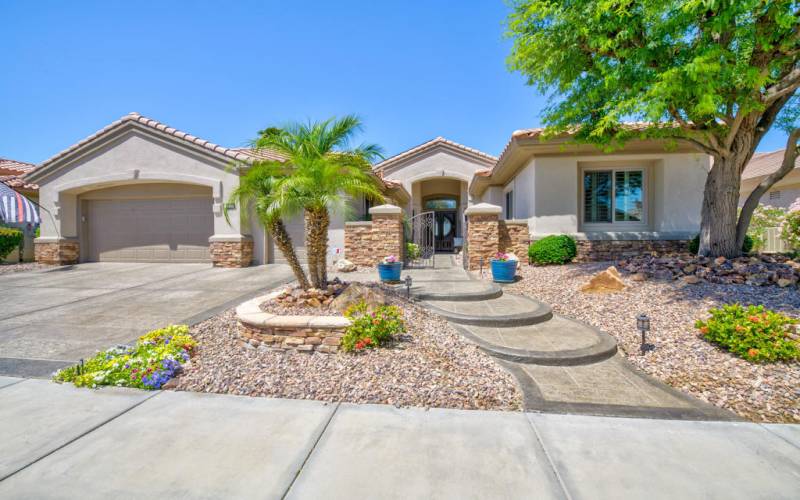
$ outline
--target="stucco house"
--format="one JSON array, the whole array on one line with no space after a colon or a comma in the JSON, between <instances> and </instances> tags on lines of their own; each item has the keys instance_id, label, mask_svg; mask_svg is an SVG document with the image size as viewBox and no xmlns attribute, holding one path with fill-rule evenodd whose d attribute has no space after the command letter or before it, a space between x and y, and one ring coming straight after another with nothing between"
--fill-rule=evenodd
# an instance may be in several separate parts
<instances>
[{"instance_id":1,"label":"stucco house","mask_svg":"<svg viewBox=\"0 0 800 500\"><path fill-rule=\"evenodd\" d=\"M765 153L756 153L743 171L739 203L741 207L750 194L764 178L778 170L781 166L785 150L781 150ZM800 197L800 158L795 163L795 167L782 179L773 185L768 192L763 195L760 200L761 204L776 207L787 208Z\"/></svg>"},{"instance_id":2,"label":"stucco house","mask_svg":"<svg viewBox=\"0 0 800 500\"><path fill-rule=\"evenodd\" d=\"M605 154L594 146L569 144L570 137L566 135L542 141L543 128L515 131L492 169L476 172L470 183L469 192L473 202L484 202L501 206L504 219L526 222L531 240L554 234L568 234L577 240L580 260L605 260L617 258L622 254L644 251L669 251L679 249L699 231L701 206L704 185L711 163L710 157L686 143L668 146L662 141L631 141L622 150Z\"/></svg>"},{"instance_id":3,"label":"stucco house","mask_svg":"<svg viewBox=\"0 0 800 500\"><path fill-rule=\"evenodd\" d=\"M470 207L499 206L500 218L513 225L525 241L551 234L568 234L578 238L582 259L604 258L621 253L648 250L667 250L683 244L698 231L704 181L711 159L682 143L670 150L663 143L652 141L631 142L622 150L608 155L591 146L568 145L568 136L542 141L540 128L515 132L499 158L441 137L436 138L376 164L374 169L390 202L400 207L406 219L431 211L436 252L458 252L466 242ZM222 267L279 262L282 258L257 222L241 212L241 207L228 206L229 224L222 211L239 179L239 171L231 165L245 165L257 157L281 159L269 152L219 146L133 112L40 164L24 181L38 184L42 216L41 236L36 241L37 259L47 262L122 261L209 262ZM329 243L331 260L340 257L345 245L345 232L369 219L370 204L365 200L353 200L349 211L332 215ZM286 222L301 257L303 253L303 219L299 216Z\"/></svg>"}]
</instances>

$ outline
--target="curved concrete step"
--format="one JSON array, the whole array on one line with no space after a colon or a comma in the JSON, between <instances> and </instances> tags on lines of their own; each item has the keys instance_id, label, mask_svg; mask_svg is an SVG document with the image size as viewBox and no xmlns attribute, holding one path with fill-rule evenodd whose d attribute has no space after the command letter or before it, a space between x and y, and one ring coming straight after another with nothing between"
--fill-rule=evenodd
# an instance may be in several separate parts
<instances>
[{"instance_id":1,"label":"curved concrete step","mask_svg":"<svg viewBox=\"0 0 800 500\"><path fill-rule=\"evenodd\" d=\"M493 283L488 283L476 280L470 280L468 281L438 282L416 287L412 285L411 294L415 299L426 301L447 301L460 302L481 301L493 299L497 298L504 294L501 287Z\"/></svg>"},{"instance_id":2,"label":"curved concrete step","mask_svg":"<svg viewBox=\"0 0 800 500\"><path fill-rule=\"evenodd\" d=\"M522 363L552 366L571 366L595 363L610 358L617 353L617 340L610 335L586 324L560 316L555 316L550 320L543 323L507 328L456 325L457 329L465 336L477 344L481 349L498 358Z\"/></svg>"},{"instance_id":3,"label":"curved concrete step","mask_svg":"<svg viewBox=\"0 0 800 500\"><path fill-rule=\"evenodd\" d=\"M552 318L552 310L548 305L527 297L510 294L503 294L495 298L477 301L447 300L428 300L425 304L430 310L454 323L465 325L470 325L492 327L506 327L530 325L547 321Z\"/></svg>"}]
</instances>

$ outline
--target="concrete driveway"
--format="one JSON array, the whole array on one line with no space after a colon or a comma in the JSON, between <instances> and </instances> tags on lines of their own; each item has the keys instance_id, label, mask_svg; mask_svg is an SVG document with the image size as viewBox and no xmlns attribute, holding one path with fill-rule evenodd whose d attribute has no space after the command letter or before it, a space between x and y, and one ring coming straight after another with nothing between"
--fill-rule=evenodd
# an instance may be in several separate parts
<instances>
[{"instance_id":1,"label":"concrete driveway","mask_svg":"<svg viewBox=\"0 0 800 500\"><path fill-rule=\"evenodd\" d=\"M237 269L221 269L202 264L89 263L74 266L8 275L0 278L0 374L28 377L47 377L56 369L92 355L97 350L132 341L145 332L171 324L197 323L262 291L292 280L291 270L285 265L271 265Z\"/></svg>"}]
</instances>

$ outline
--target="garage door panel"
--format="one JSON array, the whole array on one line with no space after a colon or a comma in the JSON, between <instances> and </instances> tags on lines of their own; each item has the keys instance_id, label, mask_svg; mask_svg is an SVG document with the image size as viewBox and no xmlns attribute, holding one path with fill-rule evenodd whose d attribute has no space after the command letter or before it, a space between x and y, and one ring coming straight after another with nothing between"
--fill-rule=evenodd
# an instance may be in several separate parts
<instances>
[{"instance_id":1,"label":"garage door panel","mask_svg":"<svg viewBox=\"0 0 800 500\"><path fill-rule=\"evenodd\" d=\"M89 258L96 261L188 262L210 262L208 238L213 234L213 222L212 203L210 198L119 200L93 200L89 202L88 218Z\"/></svg>"}]
</instances>

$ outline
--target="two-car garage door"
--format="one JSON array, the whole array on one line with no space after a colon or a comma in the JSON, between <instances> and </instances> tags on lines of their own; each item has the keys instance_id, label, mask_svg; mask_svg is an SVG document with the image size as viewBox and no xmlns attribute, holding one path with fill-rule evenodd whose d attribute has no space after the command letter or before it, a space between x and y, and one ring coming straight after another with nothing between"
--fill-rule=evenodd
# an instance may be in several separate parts
<instances>
[{"instance_id":1,"label":"two-car garage door","mask_svg":"<svg viewBox=\"0 0 800 500\"><path fill-rule=\"evenodd\" d=\"M214 226L211 196L206 197L139 199L94 199L86 200L84 207L86 237L89 243L86 257L91 261L140 262L206 262L210 260L208 238L214 234Z\"/></svg>"}]
</instances>

